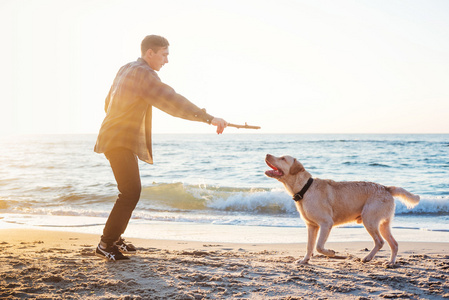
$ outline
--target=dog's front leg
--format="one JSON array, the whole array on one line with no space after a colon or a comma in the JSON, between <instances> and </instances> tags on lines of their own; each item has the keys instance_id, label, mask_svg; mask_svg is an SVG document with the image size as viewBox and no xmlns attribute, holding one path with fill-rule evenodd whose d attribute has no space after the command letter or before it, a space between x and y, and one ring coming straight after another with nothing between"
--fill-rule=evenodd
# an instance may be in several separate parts
<instances>
[{"instance_id":1,"label":"dog's front leg","mask_svg":"<svg viewBox=\"0 0 449 300\"><path fill-rule=\"evenodd\" d=\"M317 236L319 227L317 225L307 224L308 234L308 238L307 249L305 257L301 260L296 261L296 263L303 264L307 264L313 254L313 250L315 246Z\"/></svg>"},{"instance_id":2,"label":"dog's front leg","mask_svg":"<svg viewBox=\"0 0 449 300\"><path fill-rule=\"evenodd\" d=\"M333 250L327 249L324 247L330 233L331 229L333 226L333 222L329 220L325 223L320 224L320 234L317 245L317 251L320 253L329 257L334 257L335 255L335 251Z\"/></svg>"}]
</instances>

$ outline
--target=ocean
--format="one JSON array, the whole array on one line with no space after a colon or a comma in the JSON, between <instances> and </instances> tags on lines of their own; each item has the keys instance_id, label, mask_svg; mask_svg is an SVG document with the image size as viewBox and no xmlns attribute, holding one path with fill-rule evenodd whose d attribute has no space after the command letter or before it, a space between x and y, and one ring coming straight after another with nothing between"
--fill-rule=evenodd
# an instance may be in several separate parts
<instances>
[{"instance_id":1,"label":"ocean","mask_svg":"<svg viewBox=\"0 0 449 300\"><path fill-rule=\"evenodd\" d=\"M223 242L296 242L306 241L304 222L300 218L293 201L279 182L263 175L268 168L264 160L267 152L276 156L289 155L296 157L314 177L339 181L372 181L388 186L398 186L422 197L419 205L409 210L397 200L393 230L395 235L407 232L402 239L415 240L417 236L432 236L433 241L449 242L449 134L231 134L229 129L224 135L206 134L155 134L153 138L154 166L141 162L142 195L125 236L144 238L199 240ZM101 234L103 226L117 196L116 183L105 155L93 153L96 135L34 135L30 136L0 137L0 228L31 228L73 231ZM350 228L364 228L357 224L348 224L334 230L339 240L371 239L367 233L354 235Z\"/></svg>"}]
</instances>

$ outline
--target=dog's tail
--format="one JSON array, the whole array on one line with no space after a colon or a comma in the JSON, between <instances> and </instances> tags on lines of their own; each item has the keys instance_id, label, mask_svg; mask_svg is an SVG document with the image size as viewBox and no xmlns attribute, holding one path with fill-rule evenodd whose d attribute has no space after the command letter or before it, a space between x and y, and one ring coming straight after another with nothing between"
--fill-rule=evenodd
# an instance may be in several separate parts
<instances>
[{"instance_id":1,"label":"dog's tail","mask_svg":"<svg viewBox=\"0 0 449 300\"><path fill-rule=\"evenodd\" d=\"M418 204L420 200L420 196L419 195L415 195L409 192L402 188L398 187L390 186L391 187L386 187L388 192L393 196L399 198L409 209L414 207Z\"/></svg>"}]
</instances>

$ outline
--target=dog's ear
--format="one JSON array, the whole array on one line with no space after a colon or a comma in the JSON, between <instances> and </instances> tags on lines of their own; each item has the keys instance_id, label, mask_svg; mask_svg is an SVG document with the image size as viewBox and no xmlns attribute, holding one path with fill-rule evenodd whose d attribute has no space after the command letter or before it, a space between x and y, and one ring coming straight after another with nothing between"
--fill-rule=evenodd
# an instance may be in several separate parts
<instances>
[{"instance_id":1,"label":"dog's ear","mask_svg":"<svg viewBox=\"0 0 449 300\"><path fill-rule=\"evenodd\" d=\"M299 173L300 172L305 171L305 170L302 164L295 159L291 167L290 168L289 172L291 175L295 175Z\"/></svg>"}]
</instances>

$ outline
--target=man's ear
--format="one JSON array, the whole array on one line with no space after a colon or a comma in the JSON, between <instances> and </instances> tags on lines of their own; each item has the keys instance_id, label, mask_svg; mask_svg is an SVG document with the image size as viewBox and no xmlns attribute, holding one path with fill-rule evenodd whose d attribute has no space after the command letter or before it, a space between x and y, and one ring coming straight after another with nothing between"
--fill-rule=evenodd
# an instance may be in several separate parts
<instances>
[{"instance_id":1,"label":"man's ear","mask_svg":"<svg viewBox=\"0 0 449 300\"><path fill-rule=\"evenodd\" d=\"M154 51L150 48L146 51L145 56L145 57L150 58L154 55Z\"/></svg>"},{"instance_id":2,"label":"man's ear","mask_svg":"<svg viewBox=\"0 0 449 300\"><path fill-rule=\"evenodd\" d=\"M295 175L299 173L300 172L305 171L305 170L302 164L295 159L289 171L290 176L291 175Z\"/></svg>"}]
</instances>

